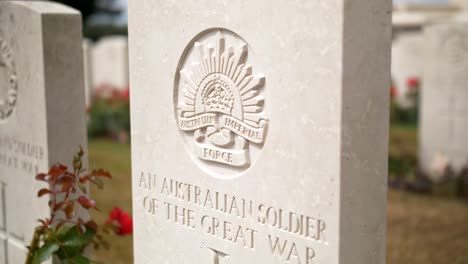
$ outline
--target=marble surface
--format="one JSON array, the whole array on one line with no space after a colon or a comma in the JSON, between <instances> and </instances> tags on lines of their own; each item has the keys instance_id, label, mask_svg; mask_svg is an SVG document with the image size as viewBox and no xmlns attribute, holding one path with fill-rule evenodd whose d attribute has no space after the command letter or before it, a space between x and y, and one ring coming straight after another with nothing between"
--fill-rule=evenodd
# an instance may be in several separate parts
<instances>
[{"instance_id":1,"label":"marble surface","mask_svg":"<svg viewBox=\"0 0 468 264\"><path fill-rule=\"evenodd\" d=\"M259 1L181 1L143 0L129 2L129 35L130 57L134 231L135 264L164 263L205 263L232 264L245 263L370 264L385 263L386 197L390 69L391 1L377 0ZM235 68L240 77L230 71Z\"/></svg>"},{"instance_id":2,"label":"marble surface","mask_svg":"<svg viewBox=\"0 0 468 264\"><path fill-rule=\"evenodd\" d=\"M34 180L37 173L48 171L51 165L60 162L67 164L81 145L86 149L86 135L81 17L78 12L62 5L46 2L0 1L0 193L0 263L10 264L23 263L26 256L25 245L29 243L34 229L38 224L37 219L47 217L50 213L46 198L37 199L37 191L46 186Z\"/></svg>"},{"instance_id":3,"label":"marble surface","mask_svg":"<svg viewBox=\"0 0 468 264\"><path fill-rule=\"evenodd\" d=\"M419 152L421 168L428 173L436 169L441 160L449 164L457 171L468 164L468 152L465 146L468 141L467 131L468 127L468 108L466 102L468 95L467 83L468 79L468 24L464 23L454 22L444 24L434 25L426 28L425 35L428 56L425 61L424 86L421 95L419 142Z\"/></svg>"},{"instance_id":4,"label":"marble surface","mask_svg":"<svg viewBox=\"0 0 468 264\"><path fill-rule=\"evenodd\" d=\"M129 85L128 52L128 41L126 37L116 36L112 36L108 37L104 37L92 46L92 65L93 79L92 86L95 88L101 85L112 85L119 89L124 89Z\"/></svg>"},{"instance_id":5,"label":"marble surface","mask_svg":"<svg viewBox=\"0 0 468 264\"><path fill-rule=\"evenodd\" d=\"M392 44L392 79L397 90L397 98L401 104L406 105L408 104L406 96L407 97L409 90L407 83L409 79L416 78L422 80L424 68L425 48L425 41L422 32L411 33L401 34L396 38Z\"/></svg>"}]
</instances>

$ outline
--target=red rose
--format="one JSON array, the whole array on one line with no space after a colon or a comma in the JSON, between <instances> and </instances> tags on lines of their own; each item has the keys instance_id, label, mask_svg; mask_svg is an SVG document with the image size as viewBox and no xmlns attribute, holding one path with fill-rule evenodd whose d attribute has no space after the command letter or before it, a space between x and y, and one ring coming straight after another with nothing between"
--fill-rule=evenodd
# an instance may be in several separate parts
<instances>
[{"instance_id":1,"label":"red rose","mask_svg":"<svg viewBox=\"0 0 468 264\"><path fill-rule=\"evenodd\" d=\"M120 208L116 207L110 212L108 220L107 219L106 224L116 223L118 226L117 234L124 236L125 235L132 234L133 232L133 221L129 214L125 212Z\"/></svg>"},{"instance_id":2,"label":"red rose","mask_svg":"<svg viewBox=\"0 0 468 264\"><path fill-rule=\"evenodd\" d=\"M411 89L411 90L416 89L419 87L419 79L415 77L413 77L408 79L407 80L407 87Z\"/></svg>"},{"instance_id":3,"label":"red rose","mask_svg":"<svg viewBox=\"0 0 468 264\"><path fill-rule=\"evenodd\" d=\"M395 86L391 86L390 92L391 98L393 98L397 97L398 93L398 92Z\"/></svg>"},{"instance_id":4,"label":"red rose","mask_svg":"<svg viewBox=\"0 0 468 264\"><path fill-rule=\"evenodd\" d=\"M129 99L130 95L130 90L128 86L126 89L122 91L122 97L127 100Z\"/></svg>"}]
</instances>

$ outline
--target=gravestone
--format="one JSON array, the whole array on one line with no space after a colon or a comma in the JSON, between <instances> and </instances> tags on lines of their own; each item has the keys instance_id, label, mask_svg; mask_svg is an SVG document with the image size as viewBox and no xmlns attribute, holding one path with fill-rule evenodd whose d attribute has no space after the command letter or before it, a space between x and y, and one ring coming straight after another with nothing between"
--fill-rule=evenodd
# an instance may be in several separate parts
<instances>
[{"instance_id":1,"label":"gravestone","mask_svg":"<svg viewBox=\"0 0 468 264\"><path fill-rule=\"evenodd\" d=\"M83 61L84 65L85 87L85 101L87 108L91 105L93 93L93 86L92 88L93 80L92 55L92 41L86 38L83 42L83 51L84 57Z\"/></svg>"},{"instance_id":2,"label":"gravestone","mask_svg":"<svg viewBox=\"0 0 468 264\"><path fill-rule=\"evenodd\" d=\"M392 63L391 70L393 82L397 89L398 101L403 105L408 105L409 103L405 97L409 93L407 83L409 79L414 78L422 79L424 62L422 60L424 57L424 39L422 33L416 32L418 33L410 33L400 34L394 41L392 45Z\"/></svg>"},{"instance_id":3,"label":"gravestone","mask_svg":"<svg viewBox=\"0 0 468 264\"><path fill-rule=\"evenodd\" d=\"M421 168L426 172L430 173L433 165L437 159L443 157L448 160L455 170L459 170L464 166L468 166L468 151L467 147L468 141L468 106L466 102L468 97L468 23L453 23L434 25L426 28L425 35L428 56L425 62L426 68L424 74L423 87L421 96L420 133L419 151Z\"/></svg>"},{"instance_id":4,"label":"gravestone","mask_svg":"<svg viewBox=\"0 0 468 264\"><path fill-rule=\"evenodd\" d=\"M94 88L104 85L111 85L118 89L125 89L129 84L128 61L128 41L126 37L114 36L112 37L106 37L97 42L92 49L92 56L93 84Z\"/></svg>"},{"instance_id":5,"label":"gravestone","mask_svg":"<svg viewBox=\"0 0 468 264\"><path fill-rule=\"evenodd\" d=\"M46 198L37 198L38 189L48 187L36 181L35 177L38 172L47 172L52 164L59 162L65 163L70 161L80 145L86 148L86 141L84 101L83 62L81 27L81 15L77 11L56 3L33 1L29 2L15 1L0 1L0 8L0 200L0 263L13 264L24 263L26 256L26 247L30 242L38 219L48 217L50 213Z\"/></svg>"},{"instance_id":6,"label":"gravestone","mask_svg":"<svg viewBox=\"0 0 468 264\"><path fill-rule=\"evenodd\" d=\"M178 263L235 264L243 263L362 264L385 263L386 198L390 69L391 1L384 0L322 1L165 1L143 0L129 2L132 133L132 152L134 219L134 263Z\"/></svg>"},{"instance_id":7,"label":"gravestone","mask_svg":"<svg viewBox=\"0 0 468 264\"><path fill-rule=\"evenodd\" d=\"M468 23L468 2L465 1L463 4L460 4L461 10L459 13L459 14L456 15L454 20L457 22L462 23Z\"/></svg>"}]
</instances>

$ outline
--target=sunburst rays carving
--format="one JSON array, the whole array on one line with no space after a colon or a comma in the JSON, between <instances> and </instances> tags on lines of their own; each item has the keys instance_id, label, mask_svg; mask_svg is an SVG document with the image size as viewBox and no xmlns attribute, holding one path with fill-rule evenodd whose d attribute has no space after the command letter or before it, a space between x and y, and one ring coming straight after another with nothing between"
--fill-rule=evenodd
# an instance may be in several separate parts
<instances>
[{"instance_id":1,"label":"sunburst rays carving","mask_svg":"<svg viewBox=\"0 0 468 264\"><path fill-rule=\"evenodd\" d=\"M218 31L214 37L214 43L206 40L195 42L192 48L191 59L180 72L179 93L178 107L179 111L179 128L190 135L194 138L194 149L196 156L202 160L230 165L236 167L246 167L250 165L250 144L262 145L264 141L268 122L264 115L265 100L261 93L265 84L265 76L253 73L253 68L248 62L248 46L244 44L226 47L226 39L222 32Z\"/></svg>"},{"instance_id":2,"label":"sunburst rays carving","mask_svg":"<svg viewBox=\"0 0 468 264\"><path fill-rule=\"evenodd\" d=\"M184 103L180 107L188 117L197 113L196 104L197 92L204 81L211 76L221 75L230 81L229 85L224 85L230 89L236 90L239 95L239 102L242 106L241 114L234 117L254 126L258 126L260 120L263 118L261 113L264 106L264 98L259 95L259 90L265 85L265 78L262 74L252 75L252 66L247 63L248 52L247 45L243 44L237 48L231 47L226 49L225 44L225 38L222 32L218 31L216 38L217 39L215 47L211 47L195 41L194 47L199 57L199 61L191 63L190 67L180 70L180 77L185 81L184 94ZM234 94L235 91L228 91Z\"/></svg>"}]
</instances>

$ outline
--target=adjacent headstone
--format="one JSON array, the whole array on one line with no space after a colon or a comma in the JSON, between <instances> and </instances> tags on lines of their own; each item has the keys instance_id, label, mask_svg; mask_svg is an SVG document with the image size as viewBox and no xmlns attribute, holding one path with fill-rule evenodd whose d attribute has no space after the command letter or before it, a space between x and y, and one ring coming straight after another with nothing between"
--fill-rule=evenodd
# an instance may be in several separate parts
<instances>
[{"instance_id":1,"label":"adjacent headstone","mask_svg":"<svg viewBox=\"0 0 468 264\"><path fill-rule=\"evenodd\" d=\"M462 9L458 15L456 15L455 20L456 21L460 23L468 23L468 2L466 2L465 2L463 7L462 5Z\"/></svg>"},{"instance_id":2,"label":"adjacent headstone","mask_svg":"<svg viewBox=\"0 0 468 264\"><path fill-rule=\"evenodd\" d=\"M85 122L81 15L77 11L55 3L36 1L0 1L0 263L13 264L24 263L26 256L26 250L39 219L51 215L46 198L37 198L38 189L46 187L34 179L38 172L47 172L52 164L70 161L80 145L86 148L86 139Z\"/></svg>"},{"instance_id":3,"label":"adjacent headstone","mask_svg":"<svg viewBox=\"0 0 468 264\"><path fill-rule=\"evenodd\" d=\"M423 86L421 98L420 137L420 163L423 170L429 173L432 165L438 157L446 157L453 168L457 170L468 165L468 133L468 101L468 24L458 23L448 23L428 27L425 31L425 36L428 56L425 62L426 68L424 74Z\"/></svg>"},{"instance_id":4,"label":"adjacent headstone","mask_svg":"<svg viewBox=\"0 0 468 264\"><path fill-rule=\"evenodd\" d=\"M425 41L422 33L417 32L413 33L400 34L395 40L392 45L392 64L391 71L394 84L397 90L398 100L402 105L406 105L410 103L406 100L406 96L408 93L408 80L413 78L422 79L424 63L423 59L424 55Z\"/></svg>"},{"instance_id":5,"label":"adjacent headstone","mask_svg":"<svg viewBox=\"0 0 468 264\"><path fill-rule=\"evenodd\" d=\"M226 263L381 264L385 262L386 192L388 152L391 19L391 0L317 1L207 1L164 1L142 0L129 2L131 79L132 153L134 213L134 263Z\"/></svg>"},{"instance_id":6,"label":"adjacent headstone","mask_svg":"<svg viewBox=\"0 0 468 264\"><path fill-rule=\"evenodd\" d=\"M104 85L109 85L113 86L117 89L126 89L129 83L128 54L128 41L126 37L114 36L112 37L106 37L102 39L94 45L92 55L93 65L92 63L93 71L93 84L94 88Z\"/></svg>"},{"instance_id":7,"label":"adjacent headstone","mask_svg":"<svg viewBox=\"0 0 468 264\"><path fill-rule=\"evenodd\" d=\"M93 92L93 77L92 56L92 41L86 38L83 42L83 51L84 57L83 61L84 65L85 87L85 103L88 108L91 104Z\"/></svg>"}]
</instances>

